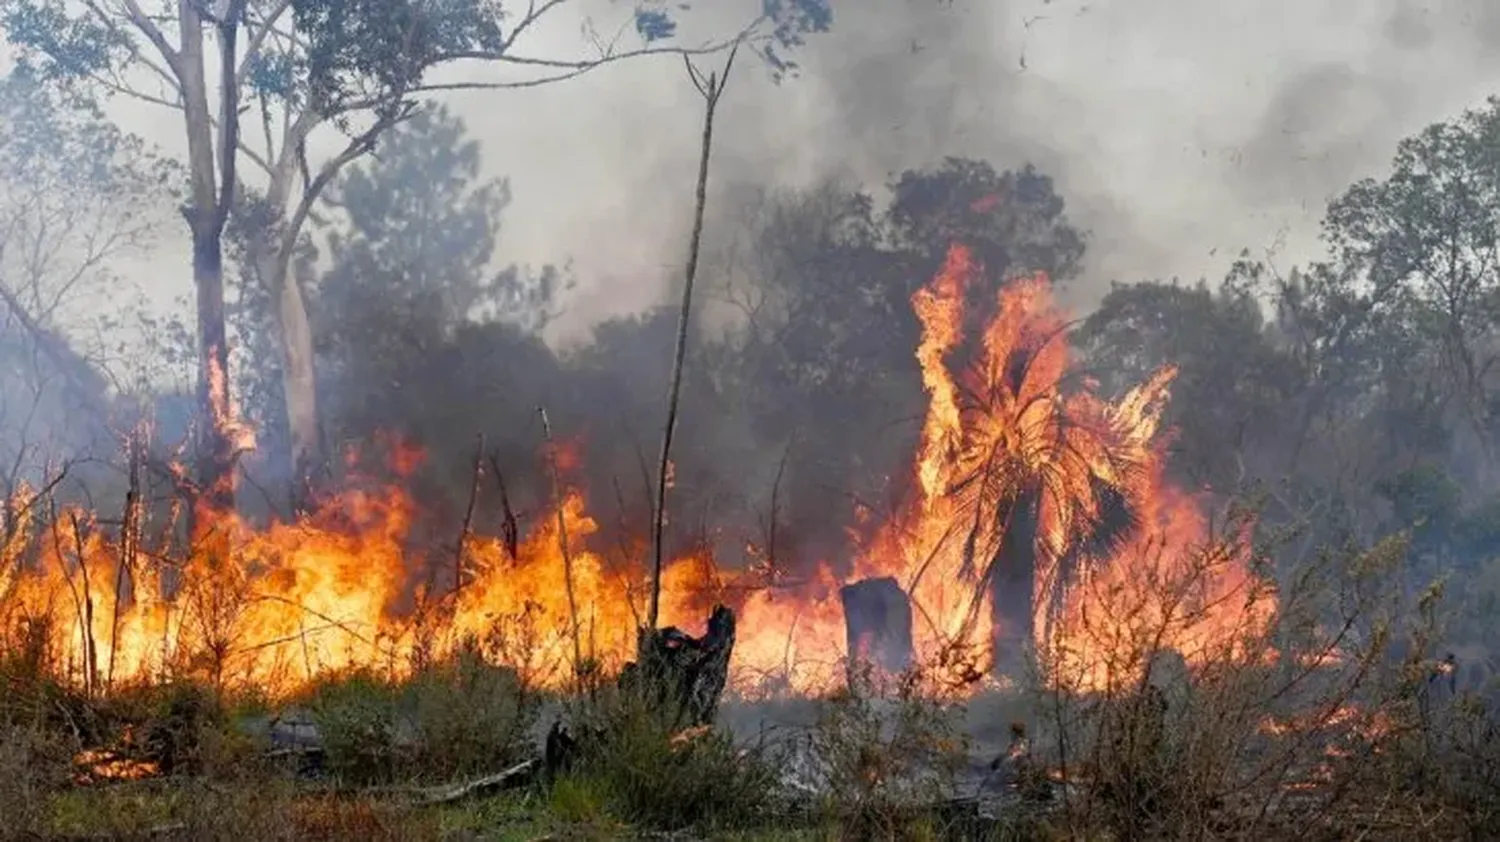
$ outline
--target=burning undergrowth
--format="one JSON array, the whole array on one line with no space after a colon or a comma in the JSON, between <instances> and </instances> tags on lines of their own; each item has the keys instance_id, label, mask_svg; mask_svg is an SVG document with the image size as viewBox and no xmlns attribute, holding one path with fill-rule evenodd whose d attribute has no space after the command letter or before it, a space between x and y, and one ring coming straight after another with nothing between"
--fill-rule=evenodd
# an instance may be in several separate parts
<instances>
[{"instance_id":1,"label":"burning undergrowth","mask_svg":"<svg viewBox=\"0 0 1500 842\"><path fill-rule=\"evenodd\" d=\"M77 738L62 778L91 783L243 763L221 737L224 698L267 697L282 709L261 728L273 742L304 707L322 768L352 780L399 781L415 762L432 775L470 774L506 765L525 752L539 700L625 698L630 716L579 715L574 736L549 731L546 779L571 812L589 813L596 797L638 818L683 823L702 812L681 793L736 794L724 811L762 810L782 791L825 805L838 826L863 834L895 834L928 805L999 793L1016 815L1081 829L1106 826L1125 837L1262 833L1300 815L1370 828L1370 798L1423 769L1426 804L1449 810L1499 765L1477 760L1454 780L1428 774L1475 740L1485 716L1438 720L1433 678L1416 655L1390 670L1398 606L1385 599L1400 542L1328 563L1277 590L1263 571L1250 512L1210 517L1210 502L1166 482L1162 417L1174 371L1165 369L1113 400L1071 367L1065 319L1042 276L1008 280L984 313L968 312L983 267L955 246L938 275L911 300L924 332L916 353L930 403L912 465L910 503L863 532L844 561L819 560L799 582L784 581L770 563L728 570L705 548L670 561L661 579L661 621L687 631L657 636L661 656L695 663L703 673L683 687L691 722L665 722L653 706L644 714L607 681L644 653L639 635L652 585L644 554L604 553L578 477L582 448L559 442L547 454L560 479L556 504L528 533L473 534L466 525L455 547L423 547L417 537L425 512L406 481L424 458L419 448L392 441L376 470L350 455L348 481L299 520L257 526L232 513L199 508L190 531L150 519L134 491L120 519L56 505L46 488L7 501L0 558L5 677L52 687L25 710L0 707L15 723L62 722ZM209 695L164 696L113 735L85 700L119 699L170 687L213 688ZM761 743L744 748L711 728L721 686L720 660L728 658L729 724ZM800 739L765 742L765 732L796 724ZM551 765L553 743L575 746L571 764ZM649 758L655 778L607 757ZM301 732L278 752L307 753ZM1361 797L1340 795L1358 780Z\"/></svg>"},{"instance_id":2,"label":"burning undergrowth","mask_svg":"<svg viewBox=\"0 0 1500 842\"><path fill-rule=\"evenodd\" d=\"M1156 643L1196 663L1263 631L1275 609L1274 593L1252 571L1245 535L1212 535L1203 502L1165 483L1160 419L1174 372L1165 370L1114 401L1071 373L1066 322L1043 277L1016 278L1003 285L977 336L964 336L970 288L984 273L964 248L955 246L938 276L912 299L924 333L917 354L930 403L912 471L913 501L851 550L852 564L819 561L807 581L789 587L766 576L766 568L723 570L706 550L670 562L661 581L663 622L694 630L717 602L729 604L741 618L731 685L742 695L823 693L843 683L849 644L840 588L859 581L889 580L910 605L892 671L921 665L933 692L967 694L1001 676L1014 681L1028 666L1042 668L1049 683L1088 688L1128 680L1141 669L1125 653L1139 626L1166 629ZM256 528L231 512L198 511L190 546L145 548L141 507L128 507L123 528L110 529L94 511L56 510L47 495L23 493L8 503L0 602L8 628L47 621L55 633L50 658L60 670L85 685L195 672L216 683L287 693L330 671L375 667L399 672L429 649L485 636L493 653L539 687L563 688L582 670L614 672L632 657L650 583L645 564L606 558L590 546L597 527L567 469L584 455L559 444L552 455L565 481L554 511L526 535L464 535L450 561L415 551L408 537L424 513L401 483L422 457L419 449L395 443L387 455L389 483L354 477L303 519ZM448 565L458 568L458 588L435 594L420 574Z\"/></svg>"}]
</instances>

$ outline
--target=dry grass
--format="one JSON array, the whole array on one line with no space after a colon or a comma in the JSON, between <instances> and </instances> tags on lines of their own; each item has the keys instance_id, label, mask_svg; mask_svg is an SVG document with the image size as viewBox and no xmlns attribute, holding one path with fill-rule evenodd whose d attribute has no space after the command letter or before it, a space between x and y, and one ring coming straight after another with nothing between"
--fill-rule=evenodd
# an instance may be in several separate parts
<instances>
[{"instance_id":1,"label":"dry grass","mask_svg":"<svg viewBox=\"0 0 1500 842\"><path fill-rule=\"evenodd\" d=\"M532 737L543 699L474 644L415 666L406 680L370 673L327 677L298 701L311 711L326 744L325 779L310 782L264 760L267 745L243 723L265 703L186 678L145 686L84 689L46 669L49 627L40 619L0 634L0 838L352 839L623 838L649 831L722 838L887 839L1411 839L1497 838L1500 832L1500 719L1475 696L1450 693L1433 671L1442 601L1436 589L1410 605L1393 586L1404 547L1394 540L1358 553L1331 553L1281 578L1275 623L1224 630L1196 651L1181 653L1162 643L1193 618L1194 596L1224 557L1208 549L1140 591L1099 594L1112 622L1094 636L1111 640L1104 684L1072 687L1057 659L1042 653L1031 689L980 697L963 706L923 698L916 675L891 696L875 699L847 694L795 703L809 723L794 741L738 743L724 729L681 733L631 698L597 687L561 706L580 744L570 767L525 789L459 805L419 808L366 786L455 779L495 771L536 750ZM1030 772L988 819L968 799L960 774L974 752L968 736L1005 733L1017 719L1028 738L1013 764ZM164 778L80 786L74 757L86 749L111 751L125 761L155 764ZM1144 611L1140 601L1186 606L1181 613Z\"/></svg>"}]
</instances>

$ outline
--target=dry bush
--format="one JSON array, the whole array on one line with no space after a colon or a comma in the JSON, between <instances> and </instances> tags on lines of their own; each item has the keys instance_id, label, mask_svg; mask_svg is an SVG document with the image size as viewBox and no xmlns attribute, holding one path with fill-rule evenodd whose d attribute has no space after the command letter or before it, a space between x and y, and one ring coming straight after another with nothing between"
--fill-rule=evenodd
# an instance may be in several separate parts
<instances>
[{"instance_id":1,"label":"dry bush","mask_svg":"<svg viewBox=\"0 0 1500 842\"><path fill-rule=\"evenodd\" d=\"M822 816L844 838L902 838L931 832L932 806L956 796L956 776L966 761L968 745L961 731L963 707L926 697L920 692L924 683L919 670L912 670L899 679L894 693L881 697L842 691L825 702L818 724L809 732L801 785L820 795Z\"/></svg>"},{"instance_id":2,"label":"dry bush","mask_svg":"<svg viewBox=\"0 0 1500 842\"><path fill-rule=\"evenodd\" d=\"M1404 602L1398 582L1406 544L1397 536L1364 551L1329 552L1282 579L1270 623L1258 622L1252 606L1271 595L1248 587L1242 596L1246 621L1230 628L1217 620L1210 633L1194 633L1193 624L1204 622L1204 582L1224 579L1227 537L1170 562L1144 561L1138 587L1091 594L1105 610L1083 620L1098 624L1070 637L1095 643L1089 682L1071 682L1069 653L1043 653L1038 696L1046 731L1037 746L1062 780L1054 824L1074 837L1100 831L1122 838L1269 838L1293 832L1304 838L1346 838L1350 833L1412 839L1413 827L1393 816L1393 804L1413 806L1413 777L1458 768L1432 746L1447 744L1449 759L1461 754L1458 740L1437 738L1444 729L1458 729L1473 747L1486 743L1475 736L1493 732L1494 718L1471 719L1461 727L1451 705L1438 719L1431 706L1418 704L1432 683L1428 645L1420 631L1422 613ZM1434 803L1465 803L1453 809L1474 820L1494 811L1479 794L1495 773L1495 764L1480 762L1457 783L1446 773ZM1405 660L1397 656L1396 642L1409 638ZM1428 712L1425 722L1412 718L1418 707ZM1410 749L1427 747L1420 758Z\"/></svg>"},{"instance_id":3,"label":"dry bush","mask_svg":"<svg viewBox=\"0 0 1500 842\"><path fill-rule=\"evenodd\" d=\"M1322 808L1329 821L1371 837L1410 839L1484 839L1500 837L1500 717L1488 687L1464 687L1458 680L1459 665L1450 654L1438 658L1436 644L1444 615L1442 587L1434 586L1421 594L1404 659L1390 674L1390 691L1376 727L1365 739L1336 749L1329 765L1327 790L1338 795L1326 798Z\"/></svg>"}]
</instances>

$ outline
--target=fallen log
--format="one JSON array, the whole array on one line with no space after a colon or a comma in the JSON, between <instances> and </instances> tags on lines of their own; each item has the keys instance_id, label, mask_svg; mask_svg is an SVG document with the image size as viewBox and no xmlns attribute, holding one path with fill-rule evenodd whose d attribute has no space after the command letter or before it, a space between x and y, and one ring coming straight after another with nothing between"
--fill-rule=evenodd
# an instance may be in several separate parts
<instances>
[{"instance_id":1,"label":"fallen log","mask_svg":"<svg viewBox=\"0 0 1500 842\"><path fill-rule=\"evenodd\" d=\"M716 605L708 621L706 634L697 639L672 626L661 630L643 629L639 632L637 661L625 666L618 681L621 690L635 695L653 710L661 712L667 725L673 730L714 724L719 702L728 680L728 670L735 640L735 616L727 606Z\"/></svg>"},{"instance_id":2,"label":"fallen log","mask_svg":"<svg viewBox=\"0 0 1500 842\"><path fill-rule=\"evenodd\" d=\"M446 804L522 785L530 780L537 765L536 759L529 759L502 771L458 784L410 791L415 806L432 806Z\"/></svg>"},{"instance_id":3,"label":"fallen log","mask_svg":"<svg viewBox=\"0 0 1500 842\"><path fill-rule=\"evenodd\" d=\"M102 839L111 842L133 842L133 840L153 840L181 838L187 839L192 838L189 825L182 822L172 822L131 831L117 829L92 833L60 833L50 834L44 837L21 837L28 838L46 839L50 842L97 842Z\"/></svg>"},{"instance_id":4,"label":"fallen log","mask_svg":"<svg viewBox=\"0 0 1500 842\"><path fill-rule=\"evenodd\" d=\"M908 670L914 661L912 606L907 595L893 577L864 579L844 586L840 590L840 598L844 613L847 641L849 685L852 691L863 685L866 674L873 671L888 676L898 675Z\"/></svg>"}]
</instances>

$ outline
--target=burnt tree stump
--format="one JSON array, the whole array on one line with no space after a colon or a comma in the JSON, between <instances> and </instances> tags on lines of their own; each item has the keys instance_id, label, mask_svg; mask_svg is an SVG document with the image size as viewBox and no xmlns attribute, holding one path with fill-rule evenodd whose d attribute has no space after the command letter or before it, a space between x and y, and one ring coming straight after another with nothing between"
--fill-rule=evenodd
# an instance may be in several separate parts
<instances>
[{"instance_id":1,"label":"burnt tree stump","mask_svg":"<svg viewBox=\"0 0 1500 842\"><path fill-rule=\"evenodd\" d=\"M728 607L716 605L709 619L706 633L698 639L672 626L661 630L640 629L637 662L626 665L620 676L619 685L623 691L634 693L653 709L662 712L671 727L682 728L710 725L714 722L719 702L728 680L729 665L735 640L735 615Z\"/></svg>"},{"instance_id":2,"label":"burnt tree stump","mask_svg":"<svg viewBox=\"0 0 1500 842\"><path fill-rule=\"evenodd\" d=\"M858 683L863 664L888 675L900 674L910 668L914 660L912 605L909 598L894 577L884 577L863 580L846 585L839 590L846 626L849 678L851 689Z\"/></svg>"}]
</instances>

